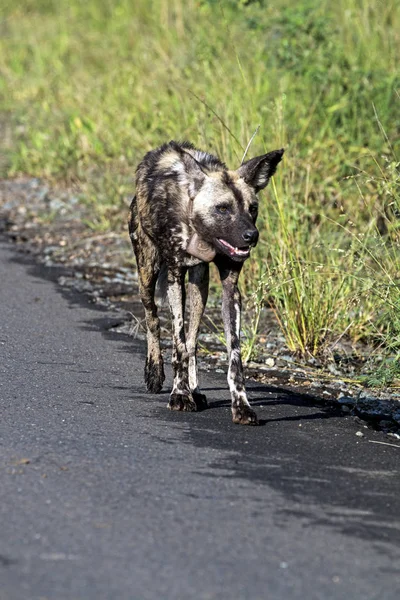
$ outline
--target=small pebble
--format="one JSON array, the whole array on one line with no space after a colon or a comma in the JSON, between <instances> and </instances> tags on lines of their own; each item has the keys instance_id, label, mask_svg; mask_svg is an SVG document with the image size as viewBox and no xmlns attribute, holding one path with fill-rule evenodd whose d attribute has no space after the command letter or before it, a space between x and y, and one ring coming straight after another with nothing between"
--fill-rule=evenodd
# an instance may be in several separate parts
<instances>
[{"instance_id":1,"label":"small pebble","mask_svg":"<svg viewBox=\"0 0 400 600\"><path fill-rule=\"evenodd\" d=\"M311 383L311 387L321 387L321 383L318 381L312 381Z\"/></svg>"},{"instance_id":2,"label":"small pebble","mask_svg":"<svg viewBox=\"0 0 400 600\"><path fill-rule=\"evenodd\" d=\"M364 435L361 431L357 431L355 435L359 437L364 437Z\"/></svg>"}]
</instances>

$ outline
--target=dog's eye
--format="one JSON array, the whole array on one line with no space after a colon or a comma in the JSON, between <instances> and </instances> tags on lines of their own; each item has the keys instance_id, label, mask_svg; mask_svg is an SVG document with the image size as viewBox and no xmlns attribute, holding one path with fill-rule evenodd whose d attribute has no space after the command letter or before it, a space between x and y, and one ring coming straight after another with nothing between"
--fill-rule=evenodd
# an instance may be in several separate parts
<instances>
[{"instance_id":1,"label":"dog's eye","mask_svg":"<svg viewBox=\"0 0 400 600\"><path fill-rule=\"evenodd\" d=\"M249 207L249 211L251 215L257 215L258 211L258 205L256 204L254 204Z\"/></svg>"},{"instance_id":2,"label":"dog's eye","mask_svg":"<svg viewBox=\"0 0 400 600\"><path fill-rule=\"evenodd\" d=\"M216 210L221 214L227 214L229 212L230 208L228 205L220 205L216 207Z\"/></svg>"}]
</instances>

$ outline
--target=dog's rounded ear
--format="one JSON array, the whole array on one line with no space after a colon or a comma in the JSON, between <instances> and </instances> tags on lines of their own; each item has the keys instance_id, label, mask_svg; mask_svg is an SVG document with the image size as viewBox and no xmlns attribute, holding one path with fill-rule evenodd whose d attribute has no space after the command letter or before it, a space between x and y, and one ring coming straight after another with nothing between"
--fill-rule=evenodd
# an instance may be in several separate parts
<instances>
[{"instance_id":1,"label":"dog's rounded ear","mask_svg":"<svg viewBox=\"0 0 400 600\"><path fill-rule=\"evenodd\" d=\"M199 162L188 152L183 149L178 147L180 156L180 160L177 164L179 175L179 179L181 183L188 186L189 194L193 197L198 193L208 175L203 170Z\"/></svg>"},{"instance_id":2,"label":"dog's rounded ear","mask_svg":"<svg viewBox=\"0 0 400 600\"><path fill-rule=\"evenodd\" d=\"M189 176L193 177L197 177L203 180L206 176L206 174L203 170L200 164L189 152L183 151L182 154L182 161L186 172Z\"/></svg>"},{"instance_id":3,"label":"dog's rounded ear","mask_svg":"<svg viewBox=\"0 0 400 600\"><path fill-rule=\"evenodd\" d=\"M240 177L258 193L262 189L266 187L271 176L275 173L277 166L281 160L284 152L284 148L267 153L267 154L253 158L241 165L237 171Z\"/></svg>"}]
</instances>

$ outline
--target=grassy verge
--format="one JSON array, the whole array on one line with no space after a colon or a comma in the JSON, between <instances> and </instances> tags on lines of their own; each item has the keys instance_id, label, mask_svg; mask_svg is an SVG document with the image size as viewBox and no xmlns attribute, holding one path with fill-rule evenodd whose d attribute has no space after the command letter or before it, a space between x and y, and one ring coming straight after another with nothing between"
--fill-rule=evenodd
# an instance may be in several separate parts
<instances>
[{"instance_id":1,"label":"grassy verge","mask_svg":"<svg viewBox=\"0 0 400 600\"><path fill-rule=\"evenodd\" d=\"M371 0L310 1L283 0L279 4L260 1L130 0L16 0L3 7L0 28L0 95L2 115L3 175L26 173L77 183L82 191L82 200L93 207L90 228L123 231L135 165L146 151L169 139L186 139L221 156L231 167L239 164L244 148L258 123L262 126L251 147L252 155L284 145L287 149L284 166L262 198L261 233L256 259L246 265L242 288L256 315L250 330L249 357L254 346L259 314L265 304L272 304L290 349L314 356L345 335L379 344L389 355L395 377L400 343L399 304L399 109L400 4L394 0L382 4Z\"/></svg>"}]
</instances>

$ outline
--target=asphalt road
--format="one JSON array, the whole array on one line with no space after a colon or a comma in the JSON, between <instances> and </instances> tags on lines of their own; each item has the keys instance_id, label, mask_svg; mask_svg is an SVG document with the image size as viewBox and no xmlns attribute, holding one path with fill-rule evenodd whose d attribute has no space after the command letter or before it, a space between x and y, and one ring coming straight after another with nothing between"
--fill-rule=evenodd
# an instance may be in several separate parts
<instances>
[{"instance_id":1,"label":"asphalt road","mask_svg":"<svg viewBox=\"0 0 400 600\"><path fill-rule=\"evenodd\" d=\"M400 595L400 444L355 422L354 418L273 387L248 385L263 425L255 429L231 424L227 387L223 375L202 374L211 409L197 414L177 414L166 411L167 393L156 396L145 394L142 378L144 348L138 341L106 331L108 316L46 279L44 269L28 263L4 242L0 246L0 401L0 600L92 600L321 599L398 599Z\"/></svg>"}]
</instances>

